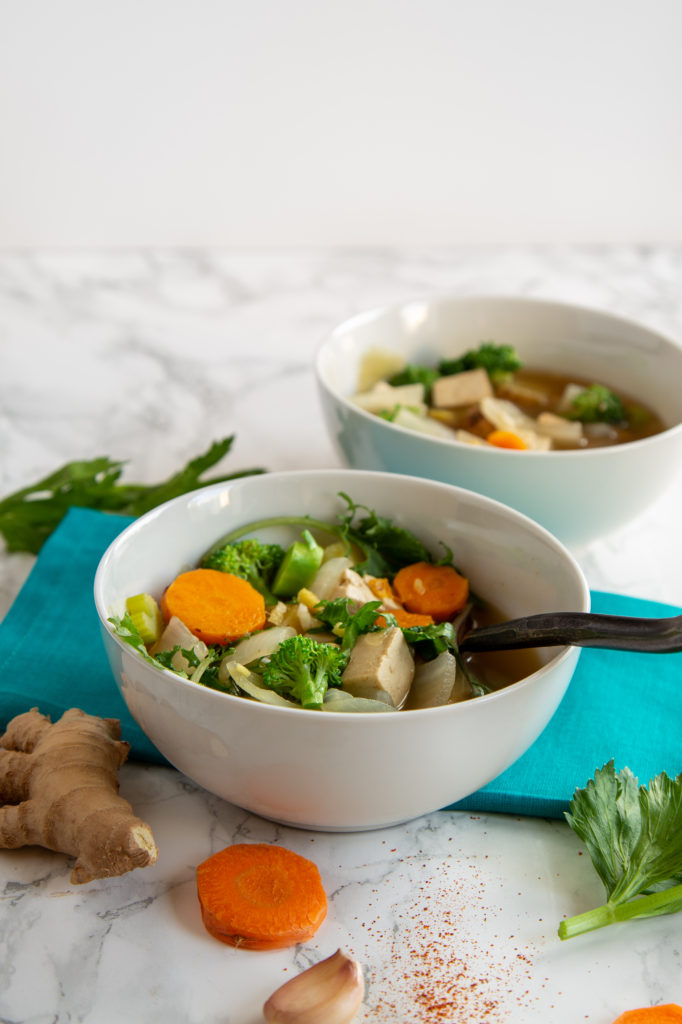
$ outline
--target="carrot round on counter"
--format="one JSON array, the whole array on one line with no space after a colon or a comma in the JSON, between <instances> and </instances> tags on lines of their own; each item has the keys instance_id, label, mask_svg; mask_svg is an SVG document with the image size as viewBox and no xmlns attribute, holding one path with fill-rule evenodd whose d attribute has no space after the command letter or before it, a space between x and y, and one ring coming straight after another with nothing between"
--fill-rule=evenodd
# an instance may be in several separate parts
<instances>
[{"instance_id":1,"label":"carrot round on counter","mask_svg":"<svg viewBox=\"0 0 682 1024\"><path fill-rule=\"evenodd\" d=\"M182 621L193 634L208 644L225 644L264 627L266 619L264 597L249 583L240 577L212 569L195 569L181 574L170 584L163 596L161 603L162 610L167 619L175 616Z\"/></svg>"},{"instance_id":2,"label":"carrot round on counter","mask_svg":"<svg viewBox=\"0 0 682 1024\"><path fill-rule=\"evenodd\" d=\"M206 859L197 867L197 887L203 922L210 934L227 944L253 950L269 950L287 947L311 939L322 923L327 913L327 900L317 866L307 859L283 847L255 843L232 845Z\"/></svg>"},{"instance_id":3,"label":"carrot round on counter","mask_svg":"<svg viewBox=\"0 0 682 1024\"><path fill-rule=\"evenodd\" d=\"M682 1007L676 1004L667 1004L663 1005L640 1008L627 1011L620 1015L612 1024L682 1024Z\"/></svg>"},{"instance_id":4,"label":"carrot round on counter","mask_svg":"<svg viewBox=\"0 0 682 1024\"><path fill-rule=\"evenodd\" d=\"M393 587L398 598L408 611L422 615L429 615L437 622L448 620L463 607L468 598L469 590L468 580L449 565L436 565L426 562L418 562L401 568L393 580Z\"/></svg>"}]
</instances>

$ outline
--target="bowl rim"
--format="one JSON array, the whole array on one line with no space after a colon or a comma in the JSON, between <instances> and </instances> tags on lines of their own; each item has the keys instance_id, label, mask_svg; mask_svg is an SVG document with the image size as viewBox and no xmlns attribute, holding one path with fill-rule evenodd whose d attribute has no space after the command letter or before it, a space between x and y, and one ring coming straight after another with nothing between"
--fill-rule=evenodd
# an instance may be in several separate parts
<instances>
[{"instance_id":1,"label":"bowl rim","mask_svg":"<svg viewBox=\"0 0 682 1024\"><path fill-rule=\"evenodd\" d=\"M322 369L325 353L353 327L394 314L414 304L423 303L434 305L476 303L505 304L558 310L602 318L643 332L663 343L667 348L678 351L682 362L682 342L637 320L594 307L565 301L525 296L488 293L458 293L441 291L375 307L356 313L337 324L318 344L314 358L314 368L318 386L348 410L359 416L361 421L373 425L375 429L396 431L407 437L450 450L454 444L456 450L480 453L484 458L505 459L518 458L518 452L492 446L479 445L473 446L457 440L454 436L452 440L419 433L370 413L354 403L327 380ZM616 444L584 449L555 449L546 451L528 450L522 455L539 460L554 460L558 457L566 461L613 457L612 453L650 447L682 433L682 420L648 437Z\"/></svg>"},{"instance_id":2,"label":"bowl rim","mask_svg":"<svg viewBox=\"0 0 682 1024\"><path fill-rule=\"evenodd\" d=\"M311 716L316 714L309 709L271 705L204 686L169 669L162 668L145 661L142 656L112 631L103 598L103 583L109 568L113 564L119 548L127 543L130 537L142 531L172 507L186 506L196 495L222 491L236 485L248 487L248 481L272 480L275 487L280 479L299 477L309 478L340 475L353 478L390 479L398 478L417 487L445 491L494 509L528 527L560 555L570 568L579 586L583 612L590 610L590 591L585 575L576 558L556 536L532 518L500 501L457 485L409 475L381 471L346 468L285 470L210 484L178 496L148 511L126 526L109 544L99 560L93 583L93 597L101 629L123 654L140 660L141 665L157 674L158 678L170 678L177 684L233 702L242 707L246 704L261 708L260 715L267 713ZM530 674L502 688L469 700L431 708L405 709L396 714L389 713L324 711L310 720L351 721L400 720L426 715L463 713L463 709L505 699L505 695L538 683L543 677L565 662L580 655L580 647L555 647L557 653L545 664Z\"/></svg>"}]
</instances>

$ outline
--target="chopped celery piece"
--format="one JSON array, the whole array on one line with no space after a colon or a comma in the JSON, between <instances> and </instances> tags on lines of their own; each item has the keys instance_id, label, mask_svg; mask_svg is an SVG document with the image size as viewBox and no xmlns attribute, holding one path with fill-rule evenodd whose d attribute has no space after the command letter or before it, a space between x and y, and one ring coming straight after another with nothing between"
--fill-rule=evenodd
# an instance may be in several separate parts
<instances>
[{"instance_id":1,"label":"chopped celery piece","mask_svg":"<svg viewBox=\"0 0 682 1024\"><path fill-rule=\"evenodd\" d=\"M163 626L163 619L159 606L154 598L149 593L143 593L126 598L126 608L136 629L146 645L154 643L159 639Z\"/></svg>"}]
</instances>

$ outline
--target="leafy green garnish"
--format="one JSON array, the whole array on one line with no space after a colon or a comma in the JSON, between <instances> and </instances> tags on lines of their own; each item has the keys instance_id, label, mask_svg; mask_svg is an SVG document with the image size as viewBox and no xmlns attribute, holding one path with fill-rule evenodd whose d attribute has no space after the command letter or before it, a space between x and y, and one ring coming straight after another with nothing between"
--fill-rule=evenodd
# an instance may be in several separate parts
<instances>
[{"instance_id":1,"label":"leafy green garnish","mask_svg":"<svg viewBox=\"0 0 682 1024\"><path fill-rule=\"evenodd\" d=\"M467 679L476 696L480 696L490 692L490 689L475 676L464 658L460 653L455 626L450 621L422 626L403 627L402 631L407 642L421 659L425 661L431 660L447 649L455 656L458 666Z\"/></svg>"},{"instance_id":2,"label":"leafy green garnish","mask_svg":"<svg viewBox=\"0 0 682 1024\"><path fill-rule=\"evenodd\" d=\"M302 526L311 530L317 530L340 539L346 543L348 552L354 544L362 551L364 557L354 566L357 571L380 577L393 576L400 568L418 561L434 562L434 557L417 537L409 531L365 506L357 504L346 494L338 492L348 505L348 511L340 515L338 522L330 522L307 516L278 516L251 522L232 531L216 543L205 557L210 557L211 552L228 543L232 543L248 534L254 533L267 528L281 526ZM452 553L444 544L445 553L440 563L451 563ZM356 520L356 515L359 510L367 511L366 516Z\"/></svg>"},{"instance_id":3,"label":"leafy green garnish","mask_svg":"<svg viewBox=\"0 0 682 1024\"><path fill-rule=\"evenodd\" d=\"M612 760L595 773L584 789L577 789L565 815L570 826L586 845L593 864L605 887L608 899L604 905L561 922L558 931L560 938L565 939L620 921L668 914L682 910L682 774L671 780L664 771L650 781L648 788L642 785L627 767L616 774Z\"/></svg>"},{"instance_id":4,"label":"leafy green garnish","mask_svg":"<svg viewBox=\"0 0 682 1024\"><path fill-rule=\"evenodd\" d=\"M185 467L162 482L154 485L118 483L125 463L105 457L67 463L54 472L33 484L10 495L0 501L0 533L4 536L8 552L23 551L36 554L71 507L82 507L137 517L160 504L189 491L215 483L264 472L261 468L245 470L207 480L201 480L204 473L227 454L234 440L234 434L212 444L208 451L190 461Z\"/></svg>"},{"instance_id":5,"label":"leafy green garnish","mask_svg":"<svg viewBox=\"0 0 682 1024\"><path fill-rule=\"evenodd\" d=\"M355 644L359 635L369 632L373 632L381 628L376 625L376 620L382 602L378 600L366 602L353 612L353 602L348 598L342 597L322 602L314 608L314 616L333 630L337 630L342 637L341 646L343 650L350 650Z\"/></svg>"},{"instance_id":6,"label":"leafy green garnish","mask_svg":"<svg viewBox=\"0 0 682 1024\"><path fill-rule=\"evenodd\" d=\"M108 620L112 627L112 632L135 650L149 663L161 669L168 669L183 678L189 678L208 687L237 694L237 689L231 682L223 683L218 673L219 663L229 648L216 645L208 648L208 653L202 660L193 648L184 648L178 644L168 650L156 652L153 656L149 653L141 636L134 623L130 613L126 612L122 617L112 616ZM178 652L186 659L188 671L176 668L173 662Z\"/></svg>"},{"instance_id":7,"label":"leafy green garnish","mask_svg":"<svg viewBox=\"0 0 682 1024\"><path fill-rule=\"evenodd\" d=\"M481 344L479 348L467 351L462 356L452 359L442 360L438 366L438 370L441 375L450 375L465 371L481 368L485 370L493 383L498 384L504 381L523 365L515 348L508 344L497 345L492 341Z\"/></svg>"},{"instance_id":8,"label":"leafy green garnish","mask_svg":"<svg viewBox=\"0 0 682 1024\"><path fill-rule=\"evenodd\" d=\"M625 422L627 418L626 410L620 398L608 388L603 385L595 383L581 391L572 399L567 418L587 423L598 422L613 423Z\"/></svg>"},{"instance_id":9,"label":"leafy green garnish","mask_svg":"<svg viewBox=\"0 0 682 1024\"><path fill-rule=\"evenodd\" d=\"M356 503L346 494L341 491L340 496L348 503L348 509L344 521L348 537L361 547L365 556L364 560L354 566L359 572L381 577L394 575L403 567L420 561L433 562L433 557L426 547L414 534L366 506ZM359 510L366 512L366 516L356 522L356 515ZM451 552L446 547L447 559L451 559Z\"/></svg>"},{"instance_id":10,"label":"leafy green garnish","mask_svg":"<svg viewBox=\"0 0 682 1024\"><path fill-rule=\"evenodd\" d=\"M160 667L168 667L163 665L148 653L144 642L135 625L129 612L126 611L122 617L117 616L113 616L108 619L112 626L112 630L116 636L135 650L147 661Z\"/></svg>"},{"instance_id":11,"label":"leafy green garnish","mask_svg":"<svg viewBox=\"0 0 682 1024\"><path fill-rule=\"evenodd\" d=\"M457 651L456 631L451 622L443 622L438 624L404 627L403 631L406 641L415 648L424 660L430 660L445 650Z\"/></svg>"}]
</instances>

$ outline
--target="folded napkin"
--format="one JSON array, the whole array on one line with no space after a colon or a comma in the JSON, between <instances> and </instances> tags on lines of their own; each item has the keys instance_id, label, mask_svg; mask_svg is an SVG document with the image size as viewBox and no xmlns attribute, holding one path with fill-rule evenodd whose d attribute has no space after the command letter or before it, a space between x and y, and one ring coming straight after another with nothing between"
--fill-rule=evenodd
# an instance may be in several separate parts
<instances>
[{"instance_id":1,"label":"folded napkin","mask_svg":"<svg viewBox=\"0 0 682 1024\"><path fill-rule=\"evenodd\" d=\"M584 785L604 763L614 758L616 771L628 766L643 785L662 770L672 777L682 772L682 654L648 654L583 648L571 683L553 718L531 748L506 771L481 790L453 806L458 810L493 811L562 818L575 789ZM682 607L610 593L591 591L591 610L598 613L655 618L681 614Z\"/></svg>"},{"instance_id":2,"label":"folded napkin","mask_svg":"<svg viewBox=\"0 0 682 1024\"><path fill-rule=\"evenodd\" d=\"M552 721L526 754L488 786L453 807L459 810L499 812L561 818L576 787L585 785L596 769L613 757L617 770L627 765L644 783L664 769L671 776L682 772L682 655L652 655L585 649L567 693ZM117 688L105 654L93 597L94 575L102 553L131 518L76 508L69 513L45 544L27 580L0 627L0 648L4 661L0 684L0 731L14 715L36 706L55 721L67 707L79 707L91 714L121 719L122 735L131 745L131 758L167 763L133 720ZM650 618L679 614L682 610L665 604L600 592L592 592L593 611Z\"/></svg>"},{"instance_id":3,"label":"folded napkin","mask_svg":"<svg viewBox=\"0 0 682 1024\"><path fill-rule=\"evenodd\" d=\"M130 715L115 683L105 652L93 596L94 576L101 556L120 531L131 522L132 518L73 507L43 546L29 576L0 626L0 654L3 664L0 680L0 732L11 718L34 707L56 721L67 708L77 707L92 715L121 719L122 738L131 744L130 757L167 763Z\"/></svg>"}]
</instances>

